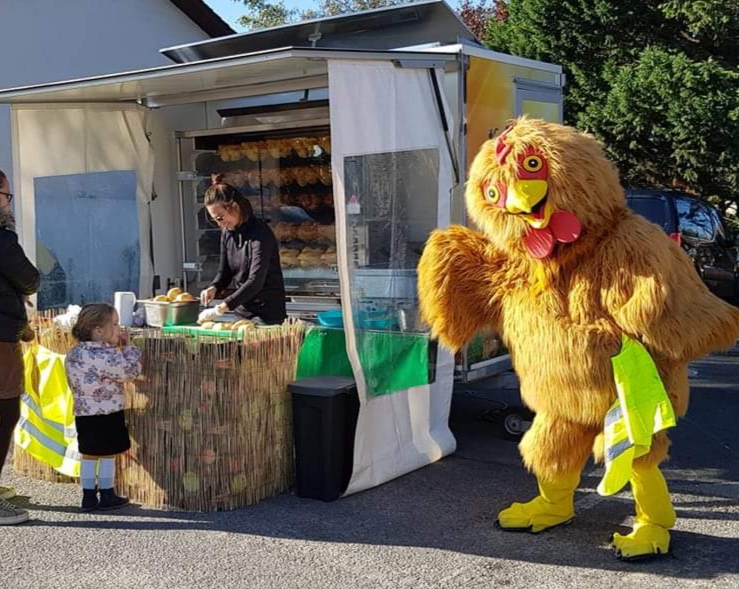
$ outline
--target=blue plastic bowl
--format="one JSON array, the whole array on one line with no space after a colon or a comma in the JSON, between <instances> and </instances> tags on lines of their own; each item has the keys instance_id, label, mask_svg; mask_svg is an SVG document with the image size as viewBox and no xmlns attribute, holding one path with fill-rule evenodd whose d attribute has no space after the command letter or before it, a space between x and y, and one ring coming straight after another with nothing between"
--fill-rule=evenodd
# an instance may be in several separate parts
<instances>
[{"instance_id":1,"label":"blue plastic bowl","mask_svg":"<svg viewBox=\"0 0 739 589\"><path fill-rule=\"evenodd\" d=\"M318 314L317 317L318 322L321 326L335 328L343 328L343 318L341 310L328 310L330 311L325 311Z\"/></svg>"}]
</instances>

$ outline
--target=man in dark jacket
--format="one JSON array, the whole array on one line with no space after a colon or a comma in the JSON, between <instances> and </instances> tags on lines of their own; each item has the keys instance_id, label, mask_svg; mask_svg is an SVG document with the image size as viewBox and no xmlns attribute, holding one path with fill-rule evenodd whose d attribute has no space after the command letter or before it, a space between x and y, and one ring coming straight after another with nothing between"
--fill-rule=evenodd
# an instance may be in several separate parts
<instances>
[{"instance_id":1,"label":"man in dark jacket","mask_svg":"<svg viewBox=\"0 0 739 589\"><path fill-rule=\"evenodd\" d=\"M15 426L20 416L20 398L23 392L24 369L20 342L28 324L25 306L25 297L35 293L39 285L39 273L26 257L15 233L14 220L11 207L12 195L7 177L0 170L0 473L6 459ZM16 495L12 488L0 486L0 525L16 524L28 520L28 512L6 501Z\"/></svg>"}]
</instances>

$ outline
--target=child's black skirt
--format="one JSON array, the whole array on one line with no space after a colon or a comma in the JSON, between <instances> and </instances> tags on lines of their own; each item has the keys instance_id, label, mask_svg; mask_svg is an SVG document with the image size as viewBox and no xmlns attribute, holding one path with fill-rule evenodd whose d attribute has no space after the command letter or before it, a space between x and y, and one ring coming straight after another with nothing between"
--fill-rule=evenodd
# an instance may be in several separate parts
<instances>
[{"instance_id":1,"label":"child's black skirt","mask_svg":"<svg viewBox=\"0 0 739 589\"><path fill-rule=\"evenodd\" d=\"M124 413L122 410L111 414L86 416L76 416L75 420L77 432L79 452L83 454L95 456L102 456L118 454L127 451L130 447L130 440L124 417Z\"/></svg>"}]
</instances>

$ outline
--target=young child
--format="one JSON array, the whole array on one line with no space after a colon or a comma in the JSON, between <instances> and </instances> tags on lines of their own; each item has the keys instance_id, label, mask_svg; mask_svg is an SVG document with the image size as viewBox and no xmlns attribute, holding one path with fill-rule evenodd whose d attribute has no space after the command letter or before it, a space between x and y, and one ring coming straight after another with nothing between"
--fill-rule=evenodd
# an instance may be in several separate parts
<instances>
[{"instance_id":1,"label":"young child","mask_svg":"<svg viewBox=\"0 0 739 589\"><path fill-rule=\"evenodd\" d=\"M105 510L116 509L129 503L128 498L119 496L114 492L115 456L130 449L130 440L124 418L124 383L135 379L141 372L140 351L135 347L128 345L127 339L120 334L118 314L113 306L101 303L84 305L71 333L79 343L68 353L65 364L68 381L74 397L74 412L80 453L82 454L81 481L83 492L81 511ZM96 469L100 496L98 500L96 486Z\"/></svg>"}]
</instances>

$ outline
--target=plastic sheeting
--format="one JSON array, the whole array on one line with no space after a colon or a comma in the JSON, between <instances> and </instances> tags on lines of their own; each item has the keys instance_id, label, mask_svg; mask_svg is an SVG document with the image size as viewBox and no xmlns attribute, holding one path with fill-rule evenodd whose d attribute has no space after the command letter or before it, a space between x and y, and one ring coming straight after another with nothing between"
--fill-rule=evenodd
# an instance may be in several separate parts
<instances>
[{"instance_id":1,"label":"plastic sheeting","mask_svg":"<svg viewBox=\"0 0 739 589\"><path fill-rule=\"evenodd\" d=\"M347 352L358 387L361 405L355 440L354 468L347 494L371 488L437 460L455 450L455 441L448 427L453 380L453 357L446 352L430 353L435 364L426 384L397 389L387 384L404 382L387 375L404 374L403 355L386 355L382 362L376 362L378 333L390 333L394 340L427 338L422 349L428 354L428 335L418 335L416 279L415 269L427 235L433 228L449 224L450 196L453 185L452 166L429 69L401 69L388 62L329 62L329 91L331 115L332 153L340 276Z\"/></svg>"},{"instance_id":2,"label":"plastic sheeting","mask_svg":"<svg viewBox=\"0 0 739 589\"><path fill-rule=\"evenodd\" d=\"M44 106L15 106L13 114L14 143L17 150L15 177L19 199L17 212L20 237L25 250L42 271L42 302L51 307L72 303L112 299L112 291L135 289L142 298L151 295L153 271L150 253L150 233L149 202L152 190L154 155L146 133L147 110L135 106L99 105L48 105Z\"/></svg>"}]
</instances>

